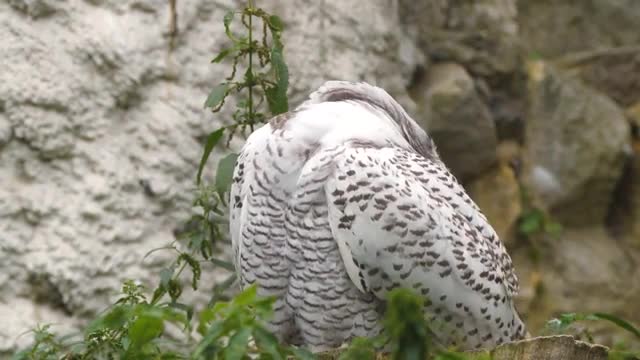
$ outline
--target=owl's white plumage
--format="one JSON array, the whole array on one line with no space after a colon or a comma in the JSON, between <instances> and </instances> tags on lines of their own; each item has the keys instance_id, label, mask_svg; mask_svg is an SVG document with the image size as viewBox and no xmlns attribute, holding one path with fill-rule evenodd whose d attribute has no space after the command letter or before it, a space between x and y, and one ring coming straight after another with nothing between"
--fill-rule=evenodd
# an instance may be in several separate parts
<instances>
[{"instance_id":1,"label":"owl's white plumage","mask_svg":"<svg viewBox=\"0 0 640 360\"><path fill-rule=\"evenodd\" d=\"M257 282L260 294L277 297L275 316L270 325L281 340L319 350L335 347L355 336L374 336L380 332L381 307L387 291L397 287L411 288L429 299L424 312L436 326L432 329L440 342L466 348L487 347L524 337L525 329L514 307L512 297L517 291L517 280L509 256L488 221L440 160L429 137L384 90L363 83L327 82L294 111L276 117L249 137L238 158L231 193L231 232L236 266L243 286Z\"/></svg>"}]
</instances>

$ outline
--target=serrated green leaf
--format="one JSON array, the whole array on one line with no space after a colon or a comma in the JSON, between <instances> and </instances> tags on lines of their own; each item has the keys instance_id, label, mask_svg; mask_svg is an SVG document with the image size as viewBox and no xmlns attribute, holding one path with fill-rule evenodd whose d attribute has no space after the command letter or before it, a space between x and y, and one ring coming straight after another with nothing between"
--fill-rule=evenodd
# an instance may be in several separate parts
<instances>
[{"instance_id":1,"label":"serrated green leaf","mask_svg":"<svg viewBox=\"0 0 640 360\"><path fill-rule=\"evenodd\" d=\"M11 358L11 360L25 360L29 359L29 355L33 356L31 353L33 351L30 349L25 349L15 353Z\"/></svg>"},{"instance_id":2,"label":"serrated green leaf","mask_svg":"<svg viewBox=\"0 0 640 360\"><path fill-rule=\"evenodd\" d=\"M209 260L215 265L229 271L235 271L235 267L234 266L231 262L214 258L210 258Z\"/></svg>"},{"instance_id":3,"label":"serrated green leaf","mask_svg":"<svg viewBox=\"0 0 640 360\"><path fill-rule=\"evenodd\" d=\"M172 301L174 301L178 298L179 298L182 293L183 289L181 283L176 279L171 278L168 284L167 290Z\"/></svg>"},{"instance_id":4,"label":"serrated green leaf","mask_svg":"<svg viewBox=\"0 0 640 360\"><path fill-rule=\"evenodd\" d=\"M175 323L186 324L188 311L190 307L187 305L175 302L173 302L168 304L168 306L158 307L152 307L151 315L157 316L165 321L169 321Z\"/></svg>"},{"instance_id":5,"label":"serrated green leaf","mask_svg":"<svg viewBox=\"0 0 640 360\"><path fill-rule=\"evenodd\" d=\"M434 357L434 360L467 360L470 358L469 357L463 354L451 352L449 351L442 351ZM484 359L483 355L477 354L478 355L474 355L473 359L475 360L479 360Z\"/></svg>"},{"instance_id":6,"label":"serrated green leaf","mask_svg":"<svg viewBox=\"0 0 640 360\"><path fill-rule=\"evenodd\" d=\"M261 351L271 356L272 360L280 360L284 358L280 351L280 349L277 338L271 333L265 329L261 326L256 326L253 331L253 336L255 340L257 345Z\"/></svg>"},{"instance_id":7,"label":"serrated green leaf","mask_svg":"<svg viewBox=\"0 0 640 360\"><path fill-rule=\"evenodd\" d=\"M217 108L224 99L227 94L229 87L228 83L223 83L218 85L211 90L204 103L204 108Z\"/></svg>"},{"instance_id":8,"label":"serrated green leaf","mask_svg":"<svg viewBox=\"0 0 640 360\"><path fill-rule=\"evenodd\" d=\"M404 288L398 288L391 291L387 294L387 306L383 322L392 342L391 353L393 359L401 360L420 359L425 359L429 351L429 339L427 333L428 327L424 318L414 316L422 311L424 302L424 297L418 295L412 290Z\"/></svg>"},{"instance_id":9,"label":"serrated green leaf","mask_svg":"<svg viewBox=\"0 0 640 360\"><path fill-rule=\"evenodd\" d=\"M245 327L237 330L235 334L231 336L227 345L223 352L225 360L241 360L247 352L248 346L248 340L251 335L252 329L247 327Z\"/></svg>"},{"instance_id":10,"label":"serrated green leaf","mask_svg":"<svg viewBox=\"0 0 640 360\"><path fill-rule=\"evenodd\" d=\"M175 270L176 269L172 266L164 268L160 271L160 276L161 280L160 283L163 288L168 288L169 282L173 276Z\"/></svg>"},{"instance_id":11,"label":"serrated green leaf","mask_svg":"<svg viewBox=\"0 0 640 360\"><path fill-rule=\"evenodd\" d=\"M194 313L194 307L191 305L186 304L177 302L173 302L169 304L170 307L178 309L184 311L186 315L186 319L185 325L189 325L193 317Z\"/></svg>"},{"instance_id":12,"label":"serrated green leaf","mask_svg":"<svg viewBox=\"0 0 640 360\"><path fill-rule=\"evenodd\" d=\"M218 301L223 298L223 293L233 285L237 279L235 272L231 274L222 282L215 285L213 290L214 290L211 298L209 302L210 306L216 304L214 305L222 304Z\"/></svg>"},{"instance_id":13,"label":"serrated green leaf","mask_svg":"<svg viewBox=\"0 0 640 360\"><path fill-rule=\"evenodd\" d=\"M128 305L116 305L104 315L92 322L87 328L87 333L93 332L97 330L104 329L117 329L122 327L131 317L131 307Z\"/></svg>"},{"instance_id":14,"label":"serrated green leaf","mask_svg":"<svg viewBox=\"0 0 640 360\"><path fill-rule=\"evenodd\" d=\"M270 317L273 313L273 306L275 302L276 298L274 297L258 297L253 301L253 306L257 316L261 317L262 319L266 319Z\"/></svg>"},{"instance_id":15,"label":"serrated green leaf","mask_svg":"<svg viewBox=\"0 0 640 360\"><path fill-rule=\"evenodd\" d=\"M290 353L292 353L295 359L300 360L316 360L316 357L309 350L302 348L291 347L290 349Z\"/></svg>"},{"instance_id":16,"label":"serrated green leaf","mask_svg":"<svg viewBox=\"0 0 640 360\"><path fill-rule=\"evenodd\" d=\"M614 315L606 313L593 313L589 314L573 313L565 313L560 315L557 319L553 319L547 322L546 327L554 331L559 332L564 331L568 326L577 321L588 320L592 321L595 320L603 320L608 321L640 338L640 329L629 322Z\"/></svg>"},{"instance_id":17,"label":"serrated green leaf","mask_svg":"<svg viewBox=\"0 0 640 360\"><path fill-rule=\"evenodd\" d=\"M229 191L233 178L233 174L238 154L230 153L222 159L219 162L216 174L215 185L216 190L223 201L226 205L225 197L226 198L225 194Z\"/></svg>"},{"instance_id":18,"label":"serrated green leaf","mask_svg":"<svg viewBox=\"0 0 640 360\"><path fill-rule=\"evenodd\" d=\"M221 50L215 58L211 60L211 63L218 63L231 54L234 50L233 48L227 48L222 50Z\"/></svg>"},{"instance_id":19,"label":"serrated green leaf","mask_svg":"<svg viewBox=\"0 0 640 360\"><path fill-rule=\"evenodd\" d=\"M162 319L157 317L146 314L142 314L130 325L128 333L131 343L130 347L136 351L149 342L158 337L162 334L164 327Z\"/></svg>"},{"instance_id":20,"label":"serrated green leaf","mask_svg":"<svg viewBox=\"0 0 640 360\"><path fill-rule=\"evenodd\" d=\"M251 68L247 68L244 74L244 80L246 84L253 84L255 78Z\"/></svg>"},{"instance_id":21,"label":"serrated green leaf","mask_svg":"<svg viewBox=\"0 0 640 360\"><path fill-rule=\"evenodd\" d=\"M191 269L192 273L192 288L197 291L197 287L201 274L201 268L199 262L188 253L181 253L177 260L179 264L181 260L184 261L188 264Z\"/></svg>"},{"instance_id":22,"label":"serrated green leaf","mask_svg":"<svg viewBox=\"0 0 640 360\"><path fill-rule=\"evenodd\" d=\"M276 15L271 15L268 19L268 24L271 29L279 32L284 30L284 25L281 19Z\"/></svg>"},{"instance_id":23,"label":"serrated green leaf","mask_svg":"<svg viewBox=\"0 0 640 360\"><path fill-rule=\"evenodd\" d=\"M205 335L207 331L208 327L208 323L212 321L216 317L216 313L213 308L209 307L201 311L199 315L199 324L197 330L201 335Z\"/></svg>"},{"instance_id":24,"label":"serrated green leaf","mask_svg":"<svg viewBox=\"0 0 640 360\"><path fill-rule=\"evenodd\" d=\"M234 297L233 302L234 304L239 305L247 305L252 303L256 300L257 296L257 286L254 284L245 289Z\"/></svg>"},{"instance_id":25,"label":"serrated green leaf","mask_svg":"<svg viewBox=\"0 0 640 360\"><path fill-rule=\"evenodd\" d=\"M590 314L600 319L609 321L621 328L633 334L640 339L640 330L629 322L614 315L605 313L594 313Z\"/></svg>"},{"instance_id":26,"label":"serrated green leaf","mask_svg":"<svg viewBox=\"0 0 640 360\"><path fill-rule=\"evenodd\" d=\"M555 318L548 320L545 325L545 329L549 330L555 333L561 330L562 323L559 319Z\"/></svg>"},{"instance_id":27,"label":"serrated green leaf","mask_svg":"<svg viewBox=\"0 0 640 360\"><path fill-rule=\"evenodd\" d=\"M562 226L560 223L549 221L548 221L544 223L544 231L552 235L556 235L562 232Z\"/></svg>"},{"instance_id":28,"label":"serrated green leaf","mask_svg":"<svg viewBox=\"0 0 640 360\"><path fill-rule=\"evenodd\" d=\"M212 150L222 137L226 128L221 128L209 134L207 138L202 157L200 161L198 170L197 175L197 184L200 184L202 172Z\"/></svg>"},{"instance_id":29,"label":"serrated green leaf","mask_svg":"<svg viewBox=\"0 0 640 360\"><path fill-rule=\"evenodd\" d=\"M233 38L233 36L231 33L230 29L230 25L233 20L235 13L233 10L229 10L224 16L223 21L225 29L225 33L226 33L228 37Z\"/></svg>"},{"instance_id":30,"label":"serrated green leaf","mask_svg":"<svg viewBox=\"0 0 640 360\"><path fill-rule=\"evenodd\" d=\"M224 320L215 320L206 330L200 331L204 324L200 323L198 331L204 336L196 347L193 353L192 358L197 358L202 355L207 348L208 347L216 344L217 340L225 334L224 327Z\"/></svg>"},{"instance_id":31,"label":"serrated green leaf","mask_svg":"<svg viewBox=\"0 0 640 360\"><path fill-rule=\"evenodd\" d=\"M523 215L518 226L518 230L525 235L530 235L535 233L543 229L544 214L542 214L539 210L535 209Z\"/></svg>"},{"instance_id":32,"label":"serrated green leaf","mask_svg":"<svg viewBox=\"0 0 640 360\"><path fill-rule=\"evenodd\" d=\"M158 286L154 291L152 295L152 298L151 303L155 304L158 300L162 298L167 292L167 288L166 288L162 286Z\"/></svg>"},{"instance_id":33,"label":"serrated green leaf","mask_svg":"<svg viewBox=\"0 0 640 360\"><path fill-rule=\"evenodd\" d=\"M352 341L348 348L339 356L338 360L366 360L370 359L371 360L375 359L376 355L375 347L373 345L370 339L366 338L359 338L352 339Z\"/></svg>"},{"instance_id":34,"label":"serrated green leaf","mask_svg":"<svg viewBox=\"0 0 640 360\"><path fill-rule=\"evenodd\" d=\"M552 331L556 333L560 333L564 331L572 324L577 321L584 320L584 316L582 314L572 313L563 313L558 316L558 318L554 318L550 320L545 324L545 328Z\"/></svg>"},{"instance_id":35,"label":"serrated green leaf","mask_svg":"<svg viewBox=\"0 0 640 360\"><path fill-rule=\"evenodd\" d=\"M201 249L202 246L205 240L205 234L201 232L194 232L190 237L189 248L194 249Z\"/></svg>"},{"instance_id":36,"label":"serrated green leaf","mask_svg":"<svg viewBox=\"0 0 640 360\"><path fill-rule=\"evenodd\" d=\"M277 46L272 49L271 56L271 61L276 80L275 85L266 89L265 93L269 107L270 112L274 115L277 115L288 111L288 100L287 96L288 82L288 69L283 56L282 48Z\"/></svg>"}]
</instances>

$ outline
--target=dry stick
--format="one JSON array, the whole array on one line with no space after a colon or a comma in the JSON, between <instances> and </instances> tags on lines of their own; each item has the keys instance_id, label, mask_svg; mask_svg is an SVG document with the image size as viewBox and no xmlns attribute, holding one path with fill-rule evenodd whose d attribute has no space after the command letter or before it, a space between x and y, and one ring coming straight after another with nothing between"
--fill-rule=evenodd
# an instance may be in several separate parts
<instances>
[{"instance_id":1,"label":"dry stick","mask_svg":"<svg viewBox=\"0 0 640 360\"><path fill-rule=\"evenodd\" d=\"M638 53L640 55L640 46L636 45L631 46L626 46L603 48L593 50L581 51L569 54L553 61L562 67L572 67L582 65L589 62L596 61L602 58L606 57L630 55Z\"/></svg>"},{"instance_id":2,"label":"dry stick","mask_svg":"<svg viewBox=\"0 0 640 360\"><path fill-rule=\"evenodd\" d=\"M170 46L172 50L174 46L175 39L178 33L177 19L177 15L176 6L177 0L169 0L169 9L170 17L169 26L169 30L168 34L170 38Z\"/></svg>"}]
</instances>

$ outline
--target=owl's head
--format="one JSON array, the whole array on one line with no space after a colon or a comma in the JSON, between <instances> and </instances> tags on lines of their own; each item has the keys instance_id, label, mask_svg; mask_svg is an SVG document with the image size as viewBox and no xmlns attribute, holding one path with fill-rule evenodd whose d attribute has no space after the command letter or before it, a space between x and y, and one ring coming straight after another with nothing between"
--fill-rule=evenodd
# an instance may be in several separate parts
<instances>
[{"instance_id":1,"label":"owl's head","mask_svg":"<svg viewBox=\"0 0 640 360\"><path fill-rule=\"evenodd\" d=\"M433 159L438 158L434 142L415 120L413 120L398 102L382 88L363 82L333 81L327 81L323 85L310 95L308 100L301 105L301 107L312 104L316 104L326 102L338 102L342 101L359 103L364 106L369 106L374 108L389 117L402 134L405 139L413 148L417 152L426 158Z\"/></svg>"}]
</instances>

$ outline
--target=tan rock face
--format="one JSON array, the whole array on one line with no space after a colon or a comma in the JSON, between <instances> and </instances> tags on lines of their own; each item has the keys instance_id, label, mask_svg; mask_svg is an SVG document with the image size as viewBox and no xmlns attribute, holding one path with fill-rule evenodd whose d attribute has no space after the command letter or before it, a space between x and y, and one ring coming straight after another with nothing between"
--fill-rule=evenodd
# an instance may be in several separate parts
<instances>
[{"instance_id":1,"label":"tan rock face","mask_svg":"<svg viewBox=\"0 0 640 360\"><path fill-rule=\"evenodd\" d=\"M429 68L425 76L413 90L412 95L418 106L417 121L421 122L435 142L439 153L443 160L456 176L463 181L473 178L495 164L497 139L494 122L489 111L476 92L473 80L462 66L451 63L435 65Z\"/></svg>"},{"instance_id":2,"label":"tan rock face","mask_svg":"<svg viewBox=\"0 0 640 360\"><path fill-rule=\"evenodd\" d=\"M481 209L501 239L507 244L514 240L514 227L522 211L521 198L519 185L511 167L506 164L501 164L487 172L471 183L468 187L471 196Z\"/></svg>"},{"instance_id":3,"label":"tan rock face","mask_svg":"<svg viewBox=\"0 0 640 360\"><path fill-rule=\"evenodd\" d=\"M527 115L525 156L526 168L524 179L529 189L563 222L578 224L602 223L606 215L614 189L622 171L626 157L630 152L629 126L620 108L605 95L587 87L578 80L562 74L543 62L532 62L529 67L529 110Z\"/></svg>"},{"instance_id":4,"label":"tan rock face","mask_svg":"<svg viewBox=\"0 0 640 360\"><path fill-rule=\"evenodd\" d=\"M544 271L544 281L557 291L550 292L549 296L558 299L570 299L574 304L566 304L566 301L558 301L567 312L572 308L596 311L604 301L608 301L608 306L618 303L619 309L630 315L633 309L626 309L626 300L640 296L640 282L633 280L638 278L637 260L628 254L625 245L617 244L614 239L610 238L605 229L600 227L566 230L563 234L562 239L553 244L552 249L554 256L553 263L556 271ZM581 298L581 294L590 294L590 296ZM597 257L591 256L598 253Z\"/></svg>"}]
</instances>

